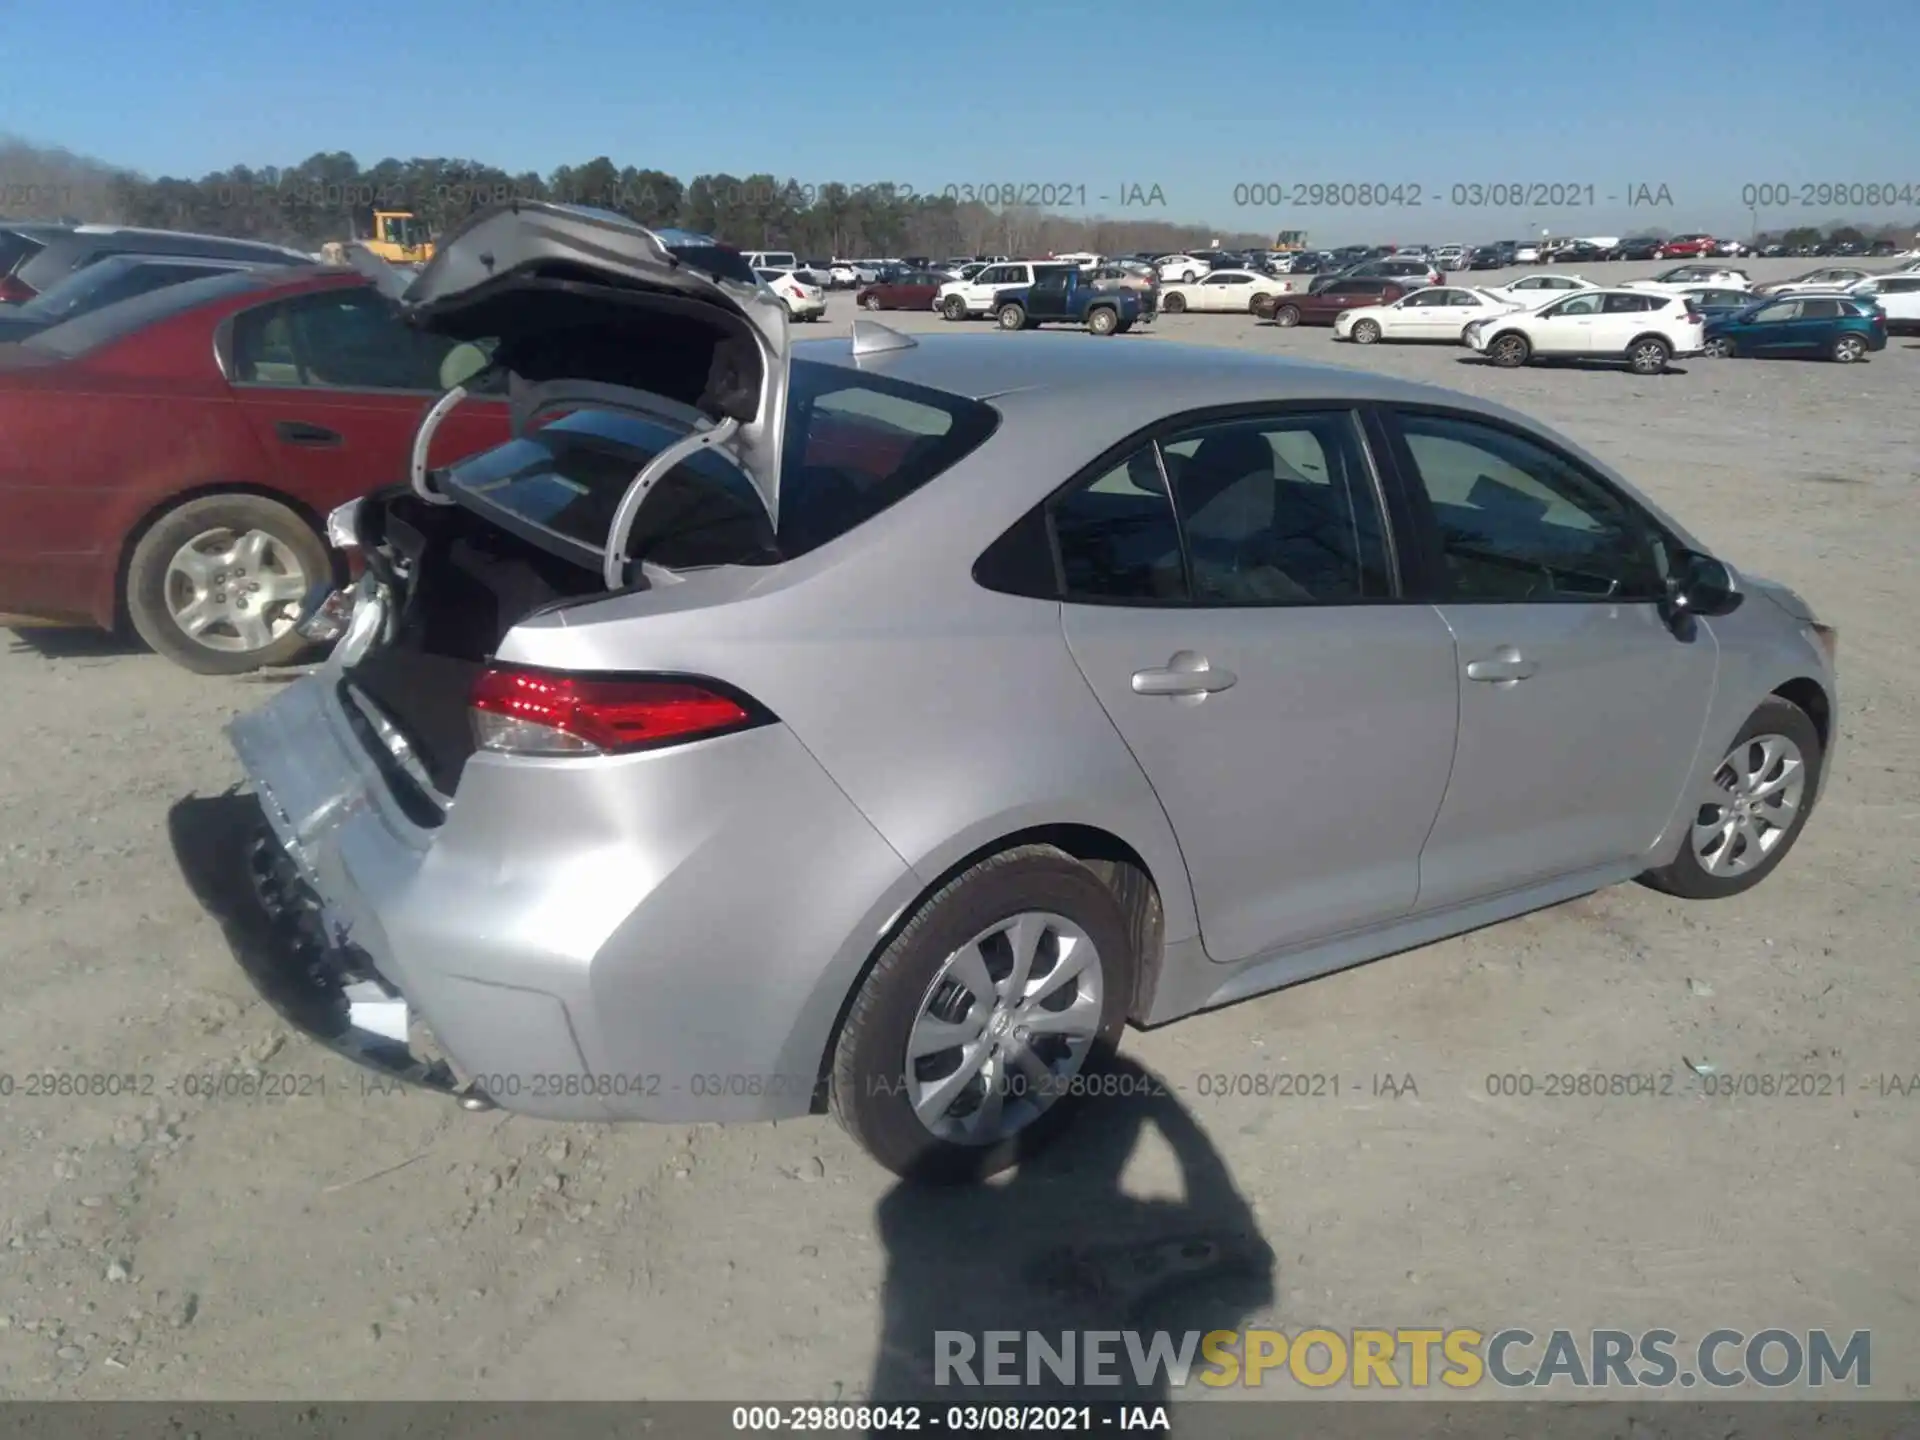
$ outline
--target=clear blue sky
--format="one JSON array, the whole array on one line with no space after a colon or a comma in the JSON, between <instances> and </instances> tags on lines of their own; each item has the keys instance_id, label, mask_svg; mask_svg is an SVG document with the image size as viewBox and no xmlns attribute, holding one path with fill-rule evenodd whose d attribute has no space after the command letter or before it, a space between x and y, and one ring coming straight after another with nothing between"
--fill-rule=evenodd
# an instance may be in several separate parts
<instances>
[{"instance_id":1,"label":"clear blue sky","mask_svg":"<svg viewBox=\"0 0 1920 1440\"><path fill-rule=\"evenodd\" d=\"M1039 0L972 0L960 5L647 4L644 0L253 0L0 0L0 130L160 175L298 162L317 150L348 149L365 164L389 154L469 157L540 173L598 156L679 174L768 171L806 183L895 181L921 189L1028 181L1087 189L1087 209L1253 229L1304 228L1314 240L1476 241L1536 234L1625 234L1651 225L1747 232L1746 183L1891 183L1920 190L1920 0L1875 4L1773 0L1538 0L1520 5L1420 0L1227 1L1060 6ZM1421 186L1422 209L1236 207L1235 187L1266 182ZM1455 208L1451 187L1505 181L1595 188L1592 207ZM1761 210L1762 226L1846 219L1913 221L1920 206L1794 205ZM1130 186L1159 187L1166 204L1144 212L1118 204ZM1630 186L1668 187L1672 207L1628 208Z\"/></svg>"}]
</instances>

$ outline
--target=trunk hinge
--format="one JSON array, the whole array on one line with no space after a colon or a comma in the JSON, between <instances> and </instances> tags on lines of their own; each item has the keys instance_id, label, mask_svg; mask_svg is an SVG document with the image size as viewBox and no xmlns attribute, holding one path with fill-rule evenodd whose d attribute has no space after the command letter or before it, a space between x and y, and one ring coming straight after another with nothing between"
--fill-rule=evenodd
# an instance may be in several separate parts
<instances>
[{"instance_id":1,"label":"trunk hinge","mask_svg":"<svg viewBox=\"0 0 1920 1440\"><path fill-rule=\"evenodd\" d=\"M687 435L660 451L638 472L621 499L610 524L603 561L603 579L609 591L626 588L626 546L641 507L659 479L688 457L729 440L739 428L739 421L727 417L710 428Z\"/></svg>"},{"instance_id":2,"label":"trunk hinge","mask_svg":"<svg viewBox=\"0 0 1920 1440\"><path fill-rule=\"evenodd\" d=\"M428 411L417 428L410 459L409 477L412 490L424 501L434 505L448 505L454 503L450 498L431 488L428 482L428 457L432 439L440 424L471 392L472 387L490 372L483 370L441 396Z\"/></svg>"}]
</instances>

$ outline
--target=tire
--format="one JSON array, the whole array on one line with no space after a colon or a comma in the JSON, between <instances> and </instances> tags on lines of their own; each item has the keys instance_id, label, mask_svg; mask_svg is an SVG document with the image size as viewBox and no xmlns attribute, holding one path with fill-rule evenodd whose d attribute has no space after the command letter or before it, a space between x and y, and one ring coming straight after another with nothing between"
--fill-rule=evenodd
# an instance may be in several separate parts
<instances>
[{"instance_id":1,"label":"tire","mask_svg":"<svg viewBox=\"0 0 1920 1440\"><path fill-rule=\"evenodd\" d=\"M1362 320L1351 326L1350 337L1355 344L1370 345L1378 342L1381 337L1381 330L1378 323L1370 320Z\"/></svg>"},{"instance_id":2,"label":"tire","mask_svg":"<svg viewBox=\"0 0 1920 1440\"><path fill-rule=\"evenodd\" d=\"M1191 285L1196 282L1198 277L1196 272L1190 270L1183 272L1182 283Z\"/></svg>"},{"instance_id":3,"label":"tire","mask_svg":"<svg viewBox=\"0 0 1920 1440\"><path fill-rule=\"evenodd\" d=\"M1684 899L1719 899L1738 894L1760 883L1784 858L1796 842L1822 790L1823 750L1816 727L1804 710L1777 696L1768 696L1741 727L1714 776L1719 789L1727 789L1718 777L1729 774L1730 763L1745 750L1745 768L1752 768L1763 739L1785 740L1800 752L1802 778L1788 823L1771 827L1762 835L1763 855L1759 861L1733 873L1722 873L1702 863L1702 849L1716 860L1722 853L1711 838L1719 823L1707 823L1710 811L1728 815L1728 807L1702 803L1674 861L1639 878L1650 887ZM1732 860L1737 864L1743 851L1736 849Z\"/></svg>"},{"instance_id":4,"label":"tire","mask_svg":"<svg viewBox=\"0 0 1920 1440\"><path fill-rule=\"evenodd\" d=\"M1488 345L1485 352L1493 364L1501 368L1519 368L1525 365L1531 357L1531 346L1525 336L1515 332L1509 332L1495 337Z\"/></svg>"},{"instance_id":5,"label":"tire","mask_svg":"<svg viewBox=\"0 0 1920 1440\"><path fill-rule=\"evenodd\" d=\"M1297 306L1290 304L1276 306L1273 316L1274 324L1284 328L1291 328L1297 326L1301 319L1301 313Z\"/></svg>"},{"instance_id":6,"label":"tire","mask_svg":"<svg viewBox=\"0 0 1920 1440\"><path fill-rule=\"evenodd\" d=\"M879 297L871 293L861 298L860 302L863 308L870 311L877 312L883 308Z\"/></svg>"},{"instance_id":7,"label":"tire","mask_svg":"<svg viewBox=\"0 0 1920 1440\"><path fill-rule=\"evenodd\" d=\"M1119 317L1117 311L1111 306L1101 305L1090 308L1087 318L1087 328L1093 335L1110 336L1119 330Z\"/></svg>"},{"instance_id":8,"label":"tire","mask_svg":"<svg viewBox=\"0 0 1920 1440\"><path fill-rule=\"evenodd\" d=\"M960 874L927 900L883 951L858 988L834 1050L829 1103L837 1119L874 1159L903 1179L953 1185L983 1179L1039 1151L1072 1121L1081 1086L1064 1083L1095 1071L1112 1053L1126 1019L1136 967L1125 914L1110 889L1087 867L1051 846L1025 846L984 859ZM955 1020L964 1026L980 1005L956 981L944 996L934 990L950 960L1010 920L1023 915L1047 915L1077 928L1092 947L1098 986L1098 1013L1078 1069L1058 1076L1052 1100L1017 1128L974 1144L937 1133L916 1114L909 1093L913 1085L931 1083L915 1074L916 1065L960 1057L956 1050L909 1060L906 1053L917 1021L935 1005L965 1007ZM1009 977L988 964L987 977L1002 984ZM1081 1000L1091 1004L1082 980Z\"/></svg>"},{"instance_id":9,"label":"tire","mask_svg":"<svg viewBox=\"0 0 1920 1440\"><path fill-rule=\"evenodd\" d=\"M1000 329L1007 331L1019 331L1026 327L1027 313L1022 305L1011 303L1001 307L996 313L996 322Z\"/></svg>"},{"instance_id":10,"label":"tire","mask_svg":"<svg viewBox=\"0 0 1920 1440\"><path fill-rule=\"evenodd\" d=\"M1849 364L1857 362L1864 358L1867 352L1866 342L1858 335L1844 334L1835 339L1830 350L1830 357L1835 363Z\"/></svg>"},{"instance_id":11,"label":"tire","mask_svg":"<svg viewBox=\"0 0 1920 1440\"><path fill-rule=\"evenodd\" d=\"M1663 373L1666 369L1672 353L1671 348L1666 342L1656 337L1644 337L1633 343L1628 352L1629 367L1637 375L1653 375Z\"/></svg>"},{"instance_id":12,"label":"tire","mask_svg":"<svg viewBox=\"0 0 1920 1440\"><path fill-rule=\"evenodd\" d=\"M1185 312L1187 308L1187 302L1184 296L1176 293L1165 298L1161 309L1168 314L1180 314Z\"/></svg>"},{"instance_id":13,"label":"tire","mask_svg":"<svg viewBox=\"0 0 1920 1440\"><path fill-rule=\"evenodd\" d=\"M188 501L163 514L138 541L130 558L126 580L126 605L135 631L151 649L194 673L231 676L289 662L309 646L294 628L309 589L334 577L331 559L321 536L298 513L282 503L252 494L219 494ZM222 588L215 590L188 576L191 560L180 563L191 548L206 556L232 553L255 536L265 536L264 568L217 570ZM198 639L175 615L196 605L218 606L214 613L232 615L232 621L216 621L204 631L211 640ZM265 611L242 604L233 586L235 578L255 594L280 592ZM248 646L248 633L263 617L273 635L264 644Z\"/></svg>"},{"instance_id":14,"label":"tire","mask_svg":"<svg viewBox=\"0 0 1920 1440\"><path fill-rule=\"evenodd\" d=\"M1732 339L1725 337L1717 337L1708 342L1705 348L1705 353L1712 358L1727 359L1736 358L1738 354L1737 346Z\"/></svg>"},{"instance_id":15,"label":"tire","mask_svg":"<svg viewBox=\"0 0 1920 1440\"><path fill-rule=\"evenodd\" d=\"M947 297L942 306L942 312L948 321L962 321L968 318L968 312L966 303L963 297L956 295Z\"/></svg>"}]
</instances>

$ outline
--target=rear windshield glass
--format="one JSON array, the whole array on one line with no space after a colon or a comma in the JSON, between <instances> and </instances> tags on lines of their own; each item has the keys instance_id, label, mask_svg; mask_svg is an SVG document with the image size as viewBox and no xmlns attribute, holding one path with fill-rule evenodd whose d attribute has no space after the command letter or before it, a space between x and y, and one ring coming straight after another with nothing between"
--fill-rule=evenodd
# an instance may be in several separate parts
<instances>
[{"instance_id":1,"label":"rear windshield glass","mask_svg":"<svg viewBox=\"0 0 1920 1440\"><path fill-rule=\"evenodd\" d=\"M28 236L11 230L0 229L0 279L12 274L28 259L36 255L44 248L43 243Z\"/></svg>"},{"instance_id":2,"label":"rear windshield glass","mask_svg":"<svg viewBox=\"0 0 1920 1440\"><path fill-rule=\"evenodd\" d=\"M725 459L706 451L683 462L660 481L628 543L628 556L676 569L718 564L772 564L804 554L854 529L930 481L985 441L997 424L997 411L979 402L818 362L798 361L792 364L777 533L770 529L751 483ZM452 494L548 533L571 551L601 552L620 498L647 460L678 438L680 431L634 413L583 409L454 466L445 479Z\"/></svg>"}]
</instances>

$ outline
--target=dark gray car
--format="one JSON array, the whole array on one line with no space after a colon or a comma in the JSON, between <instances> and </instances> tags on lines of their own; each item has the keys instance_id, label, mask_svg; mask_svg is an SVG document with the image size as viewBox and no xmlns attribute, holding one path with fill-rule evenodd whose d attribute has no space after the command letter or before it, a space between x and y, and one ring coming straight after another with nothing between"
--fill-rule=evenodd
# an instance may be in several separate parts
<instances>
[{"instance_id":1,"label":"dark gray car","mask_svg":"<svg viewBox=\"0 0 1920 1440\"><path fill-rule=\"evenodd\" d=\"M0 308L0 343L12 343L56 325L141 294L189 281L259 267L257 263L186 256L113 255L65 277L46 291L22 303Z\"/></svg>"},{"instance_id":2,"label":"dark gray car","mask_svg":"<svg viewBox=\"0 0 1920 1440\"><path fill-rule=\"evenodd\" d=\"M269 243L182 232L126 227L84 225L45 236L40 249L20 262L10 277L16 302L47 291L67 276L111 256L133 254L221 259L264 265L311 265L316 258L308 253Z\"/></svg>"}]
</instances>

